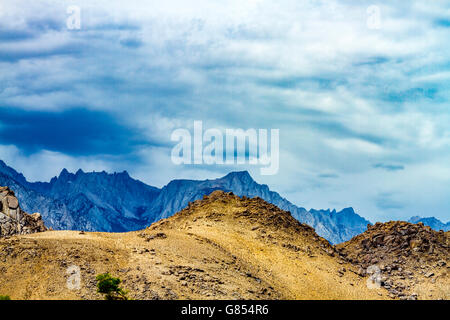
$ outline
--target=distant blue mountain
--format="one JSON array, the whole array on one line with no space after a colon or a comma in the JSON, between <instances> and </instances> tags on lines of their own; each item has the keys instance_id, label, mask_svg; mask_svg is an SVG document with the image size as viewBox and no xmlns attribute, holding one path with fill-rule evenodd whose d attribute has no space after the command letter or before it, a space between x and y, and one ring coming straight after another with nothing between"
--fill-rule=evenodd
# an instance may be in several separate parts
<instances>
[{"instance_id":1,"label":"distant blue mountain","mask_svg":"<svg viewBox=\"0 0 450 320\"><path fill-rule=\"evenodd\" d=\"M356 214L351 207L338 212L327 210L308 210L294 205L277 193L270 190L268 186L256 183L247 171L233 172L219 179L199 181L195 180L174 180L161 189L146 184L130 177L127 172L109 174L105 172L94 172L86 173L81 170L74 174L64 169L58 177L54 177L50 182L28 182L23 175L17 172L0 160L0 185L12 187L26 212L40 212L48 226L57 229L117 232L131 231L144 228L154 222L172 215L187 206L189 202L197 200L215 190L230 191L240 196L259 197L291 213L296 219L315 228L318 234L333 243L346 241L366 230L369 221Z\"/></svg>"},{"instance_id":2,"label":"distant blue mountain","mask_svg":"<svg viewBox=\"0 0 450 320\"><path fill-rule=\"evenodd\" d=\"M409 222L412 223L416 224L421 222L422 223L426 226L428 226L435 230L439 231L440 230L446 231L450 231L450 222L446 223L444 223L437 219L433 217L422 218L422 217L417 216L410 218Z\"/></svg>"},{"instance_id":3,"label":"distant blue mountain","mask_svg":"<svg viewBox=\"0 0 450 320\"><path fill-rule=\"evenodd\" d=\"M80 169L75 175L64 169L59 176L54 178L49 182L40 182L30 183L20 174L0 160L0 185L9 186L16 194L24 210L28 212L40 212L47 226L57 229L96 231L119 232L139 229L148 222L141 217L159 193L159 189L147 185L131 178L126 172L110 174L103 172L84 173Z\"/></svg>"}]
</instances>

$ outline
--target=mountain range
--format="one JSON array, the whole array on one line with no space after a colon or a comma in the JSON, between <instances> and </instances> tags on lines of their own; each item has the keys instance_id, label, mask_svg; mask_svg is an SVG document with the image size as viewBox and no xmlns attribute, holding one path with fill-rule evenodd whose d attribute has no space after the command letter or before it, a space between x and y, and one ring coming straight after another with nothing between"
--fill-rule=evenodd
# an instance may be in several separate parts
<instances>
[{"instance_id":1,"label":"mountain range","mask_svg":"<svg viewBox=\"0 0 450 320\"><path fill-rule=\"evenodd\" d=\"M425 226L430 226L432 229L437 230L450 231L450 222L446 223L444 223L441 221L433 217L428 217L424 218L417 216L410 218L408 222L415 224L422 222Z\"/></svg>"},{"instance_id":2,"label":"mountain range","mask_svg":"<svg viewBox=\"0 0 450 320\"><path fill-rule=\"evenodd\" d=\"M186 207L190 202L201 199L215 190L230 191L239 196L259 197L291 213L294 218L313 227L318 234L334 244L344 242L365 231L370 222L359 215L350 207L341 211L331 210L308 210L293 204L265 185L256 183L247 171L232 172L222 178L211 180L173 180L161 189L146 184L129 176L126 171L120 173L92 172L87 173L79 170L75 173L70 173L65 169L56 177L47 182L28 182L24 176L0 160L0 186L8 186L14 191L24 210L31 213L39 212L42 216L46 226L58 230L75 230L113 232L124 232L142 229L157 221L170 216ZM440 225L433 220L433 228ZM423 220L424 224L431 223L431 220Z\"/></svg>"}]
</instances>

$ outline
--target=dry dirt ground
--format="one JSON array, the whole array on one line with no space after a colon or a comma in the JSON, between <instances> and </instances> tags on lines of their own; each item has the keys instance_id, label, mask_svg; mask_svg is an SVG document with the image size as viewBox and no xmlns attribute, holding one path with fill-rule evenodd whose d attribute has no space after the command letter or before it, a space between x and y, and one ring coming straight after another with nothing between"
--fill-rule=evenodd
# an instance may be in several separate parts
<instances>
[{"instance_id":1,"label":"dry dirt ground","mask_svg":"<svg viewBox=\"0 0 450 320\"><path fill-rule=\"evenodd\" d=\"M18 236L0 240L0 295L8 295L13 299L103 299L96 291L95 275L106 272L123 279L123 288L129 291L129 296L134 299L391 299L387 288L369 289L366 284L368 276L361 274L359 264L350 263L323 239L316 235L313 229L296 221L290 214L258 198L240 198L231 194L217 191L200 201L196 201L172 217L159 222L142 231L125 233L84 233L76 231L54 231ZM448 276L436 278L432 288L444 287L443 291L435 290L431 296L423 294L419 298L448 298ZM70 273L79 267L81 280L79 289L70 286L78 275ZM423 288L431 283L423 282Z\"/></svg>"}]
</instances>

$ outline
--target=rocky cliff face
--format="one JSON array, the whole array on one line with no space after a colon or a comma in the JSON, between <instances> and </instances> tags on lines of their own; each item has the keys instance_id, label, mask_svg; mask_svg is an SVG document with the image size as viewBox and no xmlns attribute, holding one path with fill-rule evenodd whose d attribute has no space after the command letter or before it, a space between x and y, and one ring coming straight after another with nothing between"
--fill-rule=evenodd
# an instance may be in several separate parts
<instances>
[{"instance_id":1,"label":"rocky cliff face","mask_svg":"<svg viewBox=\"0 0 450 320\"><path fill-rule=\"evenodd\" d=\"M28 234L46 231L47 229L43 223L41 215L37 213L30 215L26 213L20 208L18 200L15 195L14 192L7 187L0 187L0 237L10 236L18 234Z\"/></svg>"}]
</instances>

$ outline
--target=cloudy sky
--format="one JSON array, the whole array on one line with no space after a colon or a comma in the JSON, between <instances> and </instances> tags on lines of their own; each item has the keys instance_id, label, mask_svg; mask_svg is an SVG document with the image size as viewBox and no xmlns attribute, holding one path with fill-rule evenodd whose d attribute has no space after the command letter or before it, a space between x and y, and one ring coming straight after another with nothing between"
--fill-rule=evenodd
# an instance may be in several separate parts
<instances>
[{"instance_id":1,"label":"cloudy sky","mask_svg":"<svg viewBox=\"0 0 450 320\"><path fill-rule=\"evenodd\" d=\"M450 3L446 1L276 1L253 0L243 1L144 1L44 1L0 0L0 158L32 180L48 180L66 166L69 170L128 171L133 176L159 188L175 178L216 178L232 170L248 169L257 182L265 183L294 203L309 208L342 208L351 206L372 222L408 218L414 215L435 216L446 222L450 219ZM192 128L194 120L202 120L204 128L280 129L280 168L277 175L261 176L256 166L176 166L169 159L174 142L169 139L176 128ZM77 11L81 17L78 29Z\"/></svg>"}]
</instances>

